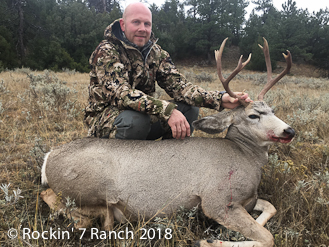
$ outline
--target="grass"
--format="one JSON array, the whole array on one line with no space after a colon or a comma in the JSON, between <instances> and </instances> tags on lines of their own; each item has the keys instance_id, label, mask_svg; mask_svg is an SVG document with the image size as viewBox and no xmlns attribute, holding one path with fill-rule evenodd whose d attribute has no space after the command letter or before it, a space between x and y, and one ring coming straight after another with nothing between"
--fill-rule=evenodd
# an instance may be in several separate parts
<instances>
[{"instance_id":1,"label":"grass","mask_svg":"<svg viewBox=\"0 0 329 247\"><path fill-rule=\"evenodd\" d=\"M68 71L55 74L49 71L35 72L25 68L0 73L0 246L189 246L196 240L206 238L212 239L216 238L236 240L245 240L241 234L228 230L207 218L196 208L189 211L182 209L171 219L155 217L151 222L140 221L136 223L121 225L117 223L114 230L118 232L133 231L135 238L125 241L118 239L100 239L106 235L98 234L99 239L91 239L92 229L88 229L81 239L82 231L72 231L68 225L73 222L70 218L56 214L40 199L39 194L43 189L40 184L40 171L44 154L53 147L87 135L87 131L83 123L83 111L88 98L89 75ZM329 146L329 80L294 76L287 76L265 96L265 101L274 108L276 115L296 129L297 135L293 142L287 145L273 145L270 149L269 163L263 168L263 175L259 190L259 197L268 200L277 208L278 212L266 225L275 238L275 246L329 246L329 170L328 166ZM214 68L206 67L181 67L180 70L193 82L209 90L222 90ZM243 70L232 83L231 87L236 91L246 90L255 99L263 84L266 75ZM56 231L56 238L45 240L34 235L36 239L22 239L25 230L44 232ZM214 110L202 109L199 113L203 116L213 114ZM213 137L196 130L195 136ZM18 234L18 238L9 239L8 232L11 228L11 234ZM94 219L93 228L99 229L99 219ZM138 240L143 233L149 235L147 240ZM160 92L161 98L168 98L165 94ZM171 240L164 237L170 232ZM70 238L65 235L67 230Z\"/></svg>"}]
</instances>

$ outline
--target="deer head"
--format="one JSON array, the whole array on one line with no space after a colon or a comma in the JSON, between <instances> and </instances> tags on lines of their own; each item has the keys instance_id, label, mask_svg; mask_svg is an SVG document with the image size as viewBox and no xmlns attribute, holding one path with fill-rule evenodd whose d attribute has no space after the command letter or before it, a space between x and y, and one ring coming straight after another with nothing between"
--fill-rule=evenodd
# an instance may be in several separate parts
<instances>
[{"instance_id":1,"label":"deer head","mask_svg":"<svg viewBox=\"0 0 329 247\"><path fill-rule=\"evenodd\" d=\"M272 70L270 61L269 48L266 40L264 37L264 47L260 46L264 52L267 69L267 83L258 95L258 100L251 103L248 103L238 97L229 87L229 82L247 65L251 58L251 53L246 61L242 64L242 55L239 60L238 65L227 79L223 78L222 71L221 58L227 38L222 43L220 49L215 51L217 66L217 71L219 78L228 94L234 98L238 98L242 106L236 108L230 111L224 111L214 115L203 118L194 122L193 125L195 128L211 134L215 133L219 133L229 127L231 127L228 132L226 138L244 140L242 147L248 141L250 145L254 143L260 146L266 146L274 142L289 143L293 138L295 134L294 130L291 127L275 116L273 111L263 100L264 96L269 90L276 83L285 75L289 72L292 64L291 52L287 51L287 55L283 54L287 64L286 69L276 77L272 79Z\"/></svg>"}]
</instances>

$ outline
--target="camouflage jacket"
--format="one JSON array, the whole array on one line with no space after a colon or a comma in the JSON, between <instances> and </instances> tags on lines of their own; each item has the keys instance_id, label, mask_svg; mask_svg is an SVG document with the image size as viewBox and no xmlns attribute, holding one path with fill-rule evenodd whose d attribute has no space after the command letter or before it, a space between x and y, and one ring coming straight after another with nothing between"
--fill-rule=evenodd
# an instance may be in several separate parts
<instances>
[{"instance_id":1,"label":"camouflage jacket","mask_svg":"<svg viewBox=\"0 0 329 247\"><path fill-rule=\"evenodd\" d=\"M89 62L91 66L89 93L89 103L85 110L85 122L89 129L88 136L94 136L99 137L107 135L111 138L114 138L116 132L113 123L115 119L123 110L128 109L142 112L154 116L151 118L167 122L172 112L176 108L176 104L163 100L156 99L152 96L155 91L155 80L161 88L162 88L176 101L181 101L191 105L210 108L220 110L220 107L222 94L217 91L207 91L198 86L188 82L182 74L180 74L174 65L168 53L157 45L153 33L149 42L141 49L128 41L121 30L118 19L105 29L105 39L97 47L91 56Z\"/></svg>"}]
</instances>

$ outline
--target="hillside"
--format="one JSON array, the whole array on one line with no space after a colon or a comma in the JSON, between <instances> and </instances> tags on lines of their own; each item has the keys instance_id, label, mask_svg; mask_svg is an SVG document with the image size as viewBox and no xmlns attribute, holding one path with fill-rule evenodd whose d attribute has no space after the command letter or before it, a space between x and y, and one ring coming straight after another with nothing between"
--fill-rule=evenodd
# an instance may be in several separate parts
<instances>
[{"instance_id":1,"label":"hillside","mask_svg":"<svg viewBox=\"0 0 329 247\"><path fill-rule=\"evenodd\" d=\"M293 55L292 53L293 60L293 64L289 75L308 77L320 78L326 76L326 72L322 69L318 68L317 67L307 63L295 63ZM237 65L240 55L239 47L235 46L225 47L223 55L222 64L223 62L223 68L229 70L233 70ZM211 62L205 59L201 59L198 57L187 59L182 59L174 61L177 66L196 67L212 67L216 70L214 55L211 55ZM284 58L282 61L277 61L277 68L272 73L280 73L285 66Z\"/></svg>"}]
</instances>

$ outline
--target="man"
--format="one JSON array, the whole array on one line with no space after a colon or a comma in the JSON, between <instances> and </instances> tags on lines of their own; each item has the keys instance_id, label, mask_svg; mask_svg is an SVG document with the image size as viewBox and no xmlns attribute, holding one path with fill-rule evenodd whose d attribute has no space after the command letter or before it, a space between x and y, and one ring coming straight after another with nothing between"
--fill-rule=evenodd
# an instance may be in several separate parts
<instances>
[{"instance_id":1,"label":"man","mask_svg":"<svg viewBox=\"0 0 329 247\"><path fill-rule=\"evenodd\" d=\"M183 75L178 72L168 53L159 46L152 32L152 13L143 3L137 2L129 5L125 10L122 18L113 22L105 31L105 39L98 46L90 58L91 67L89 93L89 104L86 108L85 121L89 128L88 135L104 138L137 139L156 139L161 137L168 138L184 139L186 136L190 136L193 130L191 124L198 116L198 107L206 107L218 110L225 108L233 108L239 105L238 100L230 97L226 92L207 91L186 81ZM173 98L174 102L157 99L152 96L155 91L155 81ZM242 98L247 102L251 101L246 93Z\"/></svg>"}]
</instances>

